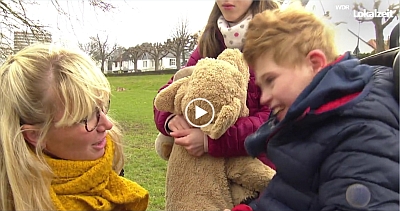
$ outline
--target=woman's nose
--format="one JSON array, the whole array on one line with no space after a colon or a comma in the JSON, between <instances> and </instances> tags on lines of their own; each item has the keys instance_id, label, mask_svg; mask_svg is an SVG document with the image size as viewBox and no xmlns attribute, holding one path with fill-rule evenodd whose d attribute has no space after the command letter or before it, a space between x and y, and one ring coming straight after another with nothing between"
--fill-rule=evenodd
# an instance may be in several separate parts
<instances>
[{"instance_id":1,"label":"woman's nose","mask_svg":"<svg viewBox=\"0 0 400 211\"><path fill-rule=\"evenodd\" d=\"M113 127L113 123L110 120L107 115L102 112L100 112L100 119L98 124L97 129L99 132L104 132L105 130L109 130Z\"/></svg>"}]
</instances>

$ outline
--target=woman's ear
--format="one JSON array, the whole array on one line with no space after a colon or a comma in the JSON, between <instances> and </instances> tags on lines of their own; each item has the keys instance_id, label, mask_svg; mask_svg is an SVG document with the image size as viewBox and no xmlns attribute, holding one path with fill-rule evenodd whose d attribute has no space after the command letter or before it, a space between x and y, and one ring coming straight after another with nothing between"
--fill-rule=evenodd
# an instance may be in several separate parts
<instances>
[{"instance_id":1,"label":"woman's ear","mask_svg":"<svg viewBox=\"0 0 400 211\"><path fill-rule=\"evenodd\" d=\"M39 137L39 132L37 127L33 125L25 124L23 125L22 126L22 133L25 140L32 145L36 147Z\"/></svg>"},{"instance_id":2,"label":"woman's ear","mask_svg":"<svg viewBox=\"0 0 400 211\"><path fill-rule=\"evenodd\" d=\"M307 54L307 58L310 63L312 68L315 74L316 73L317 73L324 68L327 64L327 60L325 54L320 50L316 49L311 51Z\"/></svg>"}]
</instances>

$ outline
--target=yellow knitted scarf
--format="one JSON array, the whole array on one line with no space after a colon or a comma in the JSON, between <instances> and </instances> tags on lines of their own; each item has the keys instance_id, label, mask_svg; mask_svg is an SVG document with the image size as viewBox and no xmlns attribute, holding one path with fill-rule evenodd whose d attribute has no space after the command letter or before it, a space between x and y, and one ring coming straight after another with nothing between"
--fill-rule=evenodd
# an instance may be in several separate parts
<instances>
[{"instance_id":1,"label":"yellow knitted scarf","mask_svg":"<svg viewBox=\"0 0 400 211\"><path fill-rule=\"evenodd\" d=\"M112 165L114 154L114 145L111 139L107 136L107 143L104 156L98 160L92 161L76 161L62 160L46 157L46 160L52 169L55 175L51 185L50 192L53 203L57 210L126 210L139 211L146 210L148 204L149 196L147 191L136 183L122 177L112 170Z\"/></svg>"}]
</instances>

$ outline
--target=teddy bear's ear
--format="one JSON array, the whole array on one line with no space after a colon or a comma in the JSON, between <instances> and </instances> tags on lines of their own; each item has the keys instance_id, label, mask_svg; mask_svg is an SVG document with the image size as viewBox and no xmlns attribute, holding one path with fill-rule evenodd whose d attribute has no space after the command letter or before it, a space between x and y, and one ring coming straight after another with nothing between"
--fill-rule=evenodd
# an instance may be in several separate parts
<instances>
[{"instance_id":1,"label":"teddy bear's ear","mask_svg":"<svg viewBox=\"0 0 400 211\"><path fill-rule=\"evenodd\" d=\"M191 76L194 69L194 66L188 66L190 67L185 67L177 71L174 76L173 81L175 81L185 77Z\"/></svg>"},{"instance_id":2,"label":"teddy bear's ear","mask_svg":"<svg viewBox=\"0 0 400 211\"><path fill-rule=\"evenodd\" d=\"M242 73L245 78L249 78L249 68L247 63L244 59L242 52L238 49L226 49L216 58L218 59L226 61L233 65Z\"/></svg>"}]
</instances>

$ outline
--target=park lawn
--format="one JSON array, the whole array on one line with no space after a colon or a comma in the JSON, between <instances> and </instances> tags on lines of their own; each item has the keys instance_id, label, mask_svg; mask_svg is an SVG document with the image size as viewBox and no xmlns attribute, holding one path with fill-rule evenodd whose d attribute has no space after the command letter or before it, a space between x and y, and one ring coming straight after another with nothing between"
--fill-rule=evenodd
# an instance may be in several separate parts
<instances>
[{"instance_id":1,"label":"park lawn","mask_svg":"<svg viewBox=\"0 0 400 211\"><path fill-rule=\"evenodd\" d=\"M158 89L170 79L172 75L151 75L147 76L132 76L108 77L112 90L111 105L109 113L111 117L119 122L124 134L126 161L125 168L125 176L139 184L149 191L150 195L150 202L147 210L151 211L164 209L166 161L162 160L156 153L154 147L154 141L158 132L155 126L153 118L153 109L152 105L153 99L156 94ZM126 89L125 91L116 91L117 87L122 87Z\"/></svg>"}]
</instances>

